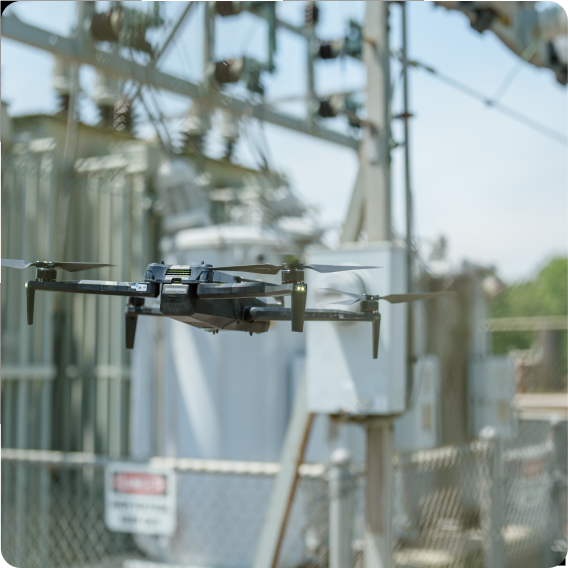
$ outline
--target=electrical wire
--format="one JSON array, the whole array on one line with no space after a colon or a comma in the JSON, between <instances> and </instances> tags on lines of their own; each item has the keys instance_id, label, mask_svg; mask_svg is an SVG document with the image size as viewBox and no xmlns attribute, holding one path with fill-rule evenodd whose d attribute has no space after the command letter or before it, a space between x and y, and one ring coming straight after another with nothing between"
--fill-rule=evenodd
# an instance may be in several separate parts
<instances>
[{"instance_id":1,"label":"electrical wire","mask_svg":"<svg viewBox=\"0 0 568 568\"><path fill-rule=\"evenodd\" d=\"M188 71L188 75L192 76L191 75L192 66L190 57L190 53L187 53L186 46L179 41L179 38L176 37L173 42L176 50L178 51L178 54L181 54Z\"/></svg>"},{"instance_id":2,"label":"electrical wire","mask_svg":"<svg viewBox=\"0 0 568 568\"><path fill-rule=\"evenodd\" d=\"M156 96L158 92L157 88L153 85L150 85L149 91L152 98L155 106L158 112L158 120L166 134L167 139L169 148L173 151L173 144L172 140L166 120L161 110L161 108Z\"/></svg>"},{"instance_id":3,"label":"electrical wire","mask_svg":"<svg viewBox=\"0 0 568 568\"><path fill-rule=\"evenodd\" d=\"M263 171L270 171L271 169L270 165L272 161L265 134L263 131L264 142L268 155L262 147L262 142L253 132L253 121L252 116L243 113L243 126L245 126L245 135L251 150L253 150L257 153L259 160L257 163L258 167ZM249 92L248 102L253 106L252 94Z\"/></svg>"},{"instance_id":4,"label":"electrical wire","mask_svg":"<svg viewBox=\"0 0 568 568\"><path fill-rule=\"evenodd\" d=\"M524 51L520 56L520 60L517 61L499 86L492 98L493 104L499 102L523 67L522 64L523 60L526 62L530 60L536 52L538 45L537 39L533 41Z\"/></svg>"},{"instance_id":5,"label":"electrical wire","mask_svg":"<svg viewBox=\"0 0 568 568\"><path fill-rule=\"evenodd\" d=\"M459 81L441 73L432 67L420 62L413 60L408 60L409 67L410 66L422 69L428 72L439 80L472 97L483 102L488 106L506 115L520 123L561 144L568 146L568 137L561 133L544 125L525 115L491 98L477 90L464 84Z\"/></svg>"},{"instance_id":6,"label":"electrical wire","mask_svg":"<svg viewBox=\"0 0 568 568\"><path fill-rule=\"evenodd\" d=\"M162 149L166 156L170 156L174 153L172 142L165 120L161 112L160 107L154 95L153 89L155 88L151 82L144 83L139 81L137 94L156 132ZM158 121L151 111L148 103L142 94L143 87L147 87L150 93L158 110L159 116ZM129 49L132 67L132 76L135 77L134 60L134 53L131 46ZM159 127L160 124L165 132L165 139Z\"/></svg>"},{"instance_id":7,"label":"electrical wire","mask_svg":"<svg viewBox=\"0 0 568 568\"><path fill-rule=\"evenodd\" d=\"M164 154L169 155L173 152L170 145L165 142L162 134L158 126L158 124L155 118L151 112L149 107L142 93L142 88L139 93L139 97L150 120L155 130L157 135Z\"/></svg>"}]
</instances>

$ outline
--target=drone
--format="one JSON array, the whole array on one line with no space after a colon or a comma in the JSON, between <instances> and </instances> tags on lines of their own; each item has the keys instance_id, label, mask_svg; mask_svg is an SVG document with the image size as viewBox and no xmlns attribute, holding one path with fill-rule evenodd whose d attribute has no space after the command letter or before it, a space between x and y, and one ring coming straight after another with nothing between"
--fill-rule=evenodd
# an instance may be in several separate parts
<instances>
[{"instance_id":1,"label":"drone","mask_svg":"<svg viewBox=\"0 0 568 568\"><path fill-rule=\"evenodd\" d=\"M167 317L213 333L226 330L247 332L251 335L267 332L272 321L291 321L292 332L302 332L306 321L370 322L372 326L373 359L378 357L381 316L379 312L379 301L384 300L393 303L409 302L451 294L447 292L396 294L386 296L354 294L350 292L330 291L349 296L349 300L334 303L345 304L361 303L361 312L350 312L333 309L306 309L307 285L304 280L306 269L324 273L381 268L373 266L357 266L306 264L296 261L279 265L267 264L240 265L215 267L203 262L198 265L170 265L163 262L148 264L143 282L125 282L90 280L57 281L57 269L74 272L114 265L95 263L38 261L2 259L1 264L7 268L24 269L32 266L36 267L36 279L25 282L28 326L33 324L35 291L42 291L122 296L128 297L125 313L126 349L134 348L137 320L138 316L156 316ZM249 280L226 272L239 272L269 275L281 273L282 283L276 284L259 280ZM145 298L160 297L160 307L145 305ZM291 295L291 308L283 308L283 296ZM259 298L274 298L279 304L268 304Z\"/></svg>"}]
</instances>

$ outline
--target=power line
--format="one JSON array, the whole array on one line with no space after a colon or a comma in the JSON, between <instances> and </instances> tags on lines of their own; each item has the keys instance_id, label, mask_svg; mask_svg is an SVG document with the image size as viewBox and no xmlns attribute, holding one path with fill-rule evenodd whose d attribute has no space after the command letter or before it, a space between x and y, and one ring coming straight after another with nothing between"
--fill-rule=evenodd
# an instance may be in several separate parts
<instances>
[{"instance_id":1,"label":"power line","mask_svg":"<svg viewBox=\"0 0 568 568\"><path fill-rule=\"evenodd\" d=\"M441 81L480 101L530 128L549 138L568 147L568 137L565 135L540 123L529 117L499 102L469 86L459 81L441 73L432 67L418 61L413 60L409 60L408 65L425 70Z\"/></svg>"},{"instance_id":2,"label":"power line","mask_svg":"<svg viewBox=\"0 0 568 568\"><path fill-rule=\"evenodd\" d=\"M513 67L505 77L492 98L493 102L498 102L503 96L521 70L523 60L526 62L530 60L536 52L538 47L538 40L534 40L524 51Z\"/></svg>"}]
</instances>

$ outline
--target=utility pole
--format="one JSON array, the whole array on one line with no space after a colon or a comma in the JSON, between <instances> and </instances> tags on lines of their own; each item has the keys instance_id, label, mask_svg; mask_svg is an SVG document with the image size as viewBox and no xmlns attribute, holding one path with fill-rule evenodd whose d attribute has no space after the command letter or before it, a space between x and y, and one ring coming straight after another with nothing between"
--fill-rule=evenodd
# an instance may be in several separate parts
<instances>
[{"instance_id":1,"label":"utility pole","mask_svg":"<svg viewBox=\"0 0 568 568\"><path fill-rule=\"evenodd\" d=\"M370 124L365 130L362 146L359 155L365 202L364 225L369 242L392 240L391 221L390 156L390 59L388 28L389 2L367 2L363 32L363 61L367 70L366 103L367 119Z\"/></svg>"},{"instance_id":2,"label":"utility pole","mask_svg":"<svg viewBox=\"0 0 568 568\"><path fill-rule=\"evenodd\" d=\"M367 2L363 34L362 60L367 70L366 102L367 120L364 127L363 139L359 149L359 170L340 238L341 242L354 242L358 240L362 230L365 229L368 242L392 241L391 218L390 159L390 55L388 33L388 2Z\"/></svg>"},{"instance_id":3,"label":"utility pole","mask_svg":"<svg viewBox=\"0 0 568 568\"><path fill-rule=\"evenodd\" d=\"M363 30L363 61L367 70L367 119L371 125L366 128L360 155L360 176L365 204L362 220L369 242L392 241L391 212L390 145L391 132L390 127L390 58L388 21L389 2L367 2L365 24ZM366 512L365 527L366 553L366 568L392 568L392 515L393 471L392 460L394 448L393 431L393 417L368 417L365 421L367 436ZM398 376L389 378L396 381Z\"/></svg>"}]
</instances>

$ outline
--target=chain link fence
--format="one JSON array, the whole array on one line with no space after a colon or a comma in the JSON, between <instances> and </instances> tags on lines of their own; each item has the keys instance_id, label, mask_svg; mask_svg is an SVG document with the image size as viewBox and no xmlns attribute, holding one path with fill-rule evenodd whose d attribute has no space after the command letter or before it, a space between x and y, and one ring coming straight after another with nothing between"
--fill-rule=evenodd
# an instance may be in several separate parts
<instances>
[{"instance_id":1,"label":"chain link fence","mask_svg":"<svg viewBox=\"0 0 568 568\"><path fill-rule=\"evenodd\" d=\"M533 332L535 347L528 349L512 349L508 354L512 359L515 366L517 393L522 394L545 393L565 393L567 388L567 382L566 363L560 356L554 357L556 353L561 353L559 348L566 343L566 332L555 330L547 330L539 332ZM525 332L526 336L531 332Z\"/></svg>"},{"instance_id":2,"label":"chain link fence","mask_svg":"<svg viewBox=\"0 0 568 568\"><path fill-rule=\"evenodd\" d=\"M111 459L82 454L12 450L2 450L2 554L9 563L20 568L79 567L135 568L148 560L158 565L240 568L251 566L278 465L269 463L152 459L150 464L171 465L177 472L177 530L171 538L110 532L104 523L104 469ZM445 567L460 568L503 568L521 565L547 568L566 554L566 476L558 449L566 447L565 429L546 422L521 421L517 438L507 441L488 439L465 445L401 454L394 458L395 483L393 516L394 558L396 568ZM279 565L283 568L329 566L330 508L329 468L321 464L302 465L301 475L281 550ZM365 567L365 472L352 470L343 480L342 496L349 496L352 564L355 568Z\"/></svg>"}]
</instances>

